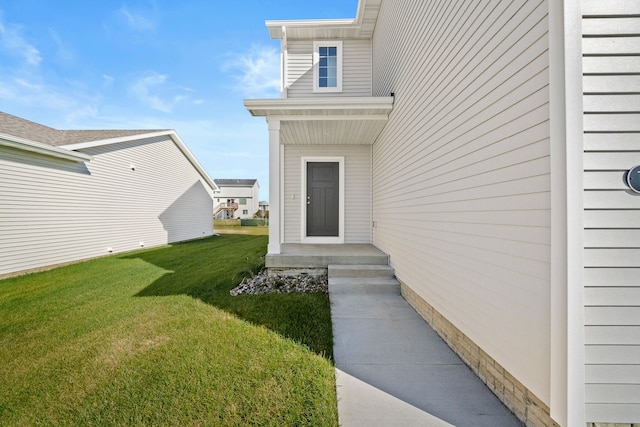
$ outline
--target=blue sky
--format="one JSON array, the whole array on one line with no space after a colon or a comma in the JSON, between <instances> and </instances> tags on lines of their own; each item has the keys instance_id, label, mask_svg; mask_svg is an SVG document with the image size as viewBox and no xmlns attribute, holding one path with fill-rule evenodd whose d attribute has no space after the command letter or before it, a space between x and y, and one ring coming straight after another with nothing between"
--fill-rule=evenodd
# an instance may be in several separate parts
<instances>
[{"instance_id":1,"label":"blue sky","mask_svg":"<svg viewBox=\"0 0 640 427\"><path fill-rule=\"evenodd\" d=\"M270 40L264 20L298 19L354 18L358 0L326 0L318 3L299 0L181 0L84 1L70 0L5 0L0 3L0 110L30 120L58 129L174 129L213 178L257 178L261 186L261 199L268 200L268 139L266 123L263 118L252 118L242 104L243 98L279 97L279 42Z\"/></svg>"}]
</instances>

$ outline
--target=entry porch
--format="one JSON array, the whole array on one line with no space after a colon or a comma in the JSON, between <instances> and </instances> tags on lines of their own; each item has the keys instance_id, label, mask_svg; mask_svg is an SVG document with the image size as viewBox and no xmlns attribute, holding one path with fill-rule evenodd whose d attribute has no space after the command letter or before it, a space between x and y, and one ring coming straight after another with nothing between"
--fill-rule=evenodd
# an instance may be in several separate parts
<instances>
[{"instance_id":1,"label":"entry porch","mask_svg":"<svg viewBox=\"0 0 640 427\"><path fill-rule=\"evenodd\" d=\"M279 254L267 254L265 260L265 266L270 269L281 270L294 270L317 269L326 271L328 265L389 265L389 256L372 244L311 244L283 243Z\"/></svg>"}]
</instances>

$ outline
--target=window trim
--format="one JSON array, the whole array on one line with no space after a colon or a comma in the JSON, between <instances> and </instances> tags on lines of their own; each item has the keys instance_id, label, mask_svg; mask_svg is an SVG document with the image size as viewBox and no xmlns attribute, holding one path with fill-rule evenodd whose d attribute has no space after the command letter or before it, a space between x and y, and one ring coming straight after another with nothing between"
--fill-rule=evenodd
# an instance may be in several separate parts
<instances>
[{"instance_id":1,"label":"window trim","mask_svg":"<svg viewBox=\"0 0 640 427\"><path fill-rule=\"evenodd\" d=\"M343 81L342 62L343 55L342 52L342 41L313 41L313 93L333 93L342 92ZM337 51L337 83L336 87L319 87L319 47L335 47Z\"/></svg>"}]
</instances>

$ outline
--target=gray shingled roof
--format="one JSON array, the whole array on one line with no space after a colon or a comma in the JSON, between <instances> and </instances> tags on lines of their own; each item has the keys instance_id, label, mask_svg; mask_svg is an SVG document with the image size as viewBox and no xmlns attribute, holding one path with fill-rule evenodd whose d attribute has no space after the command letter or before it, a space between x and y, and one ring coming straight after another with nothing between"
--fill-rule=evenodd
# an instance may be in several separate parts
<instances>
[{"instance_id":1,"label":"gray shingled roof","mask_svg":"<svg viewBox=\"0 0 640 427\"><path fill-rule=\"evenodd\" d=\"M112 130L59 130L52 128L24 119L2 112L0 112L0 133L6 134L36 142L47 144L53 146L58 146L76 143L87 142L157 132L164 129Z\"/></svg>"},{"instance_id":2,"label":"gray shingled roof","mask_svg":"<svg viewBox=\"0 0 640 427\"><path fill-rule=\"evenodd\" d=\"M214 182L219 186L252 186L256 183L257 179L214 179Z\"/></svg>"}]
</instances>

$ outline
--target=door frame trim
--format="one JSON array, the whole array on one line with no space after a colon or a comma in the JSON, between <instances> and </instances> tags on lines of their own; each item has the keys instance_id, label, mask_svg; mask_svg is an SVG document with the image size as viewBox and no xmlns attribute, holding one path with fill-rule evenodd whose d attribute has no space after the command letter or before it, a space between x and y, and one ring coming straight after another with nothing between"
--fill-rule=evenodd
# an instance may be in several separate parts
<instances>
[{"instance_id":1,"label":"door frame trim","mask_svg":"<svg viewBox=\"0 0 640 427\"><path fill-rule=\"evenodd\" d=\"M301 213L301 242L311 244L340 244L344 243L344 192L345 188L344 171L344 156L302 156L301 159ZM307 162L329 162L338 163L339 173L339 205L338 209L339 219L338 236L307 236L307 209L306 205L307 189Z\"/></svg>"}]
</instances>

